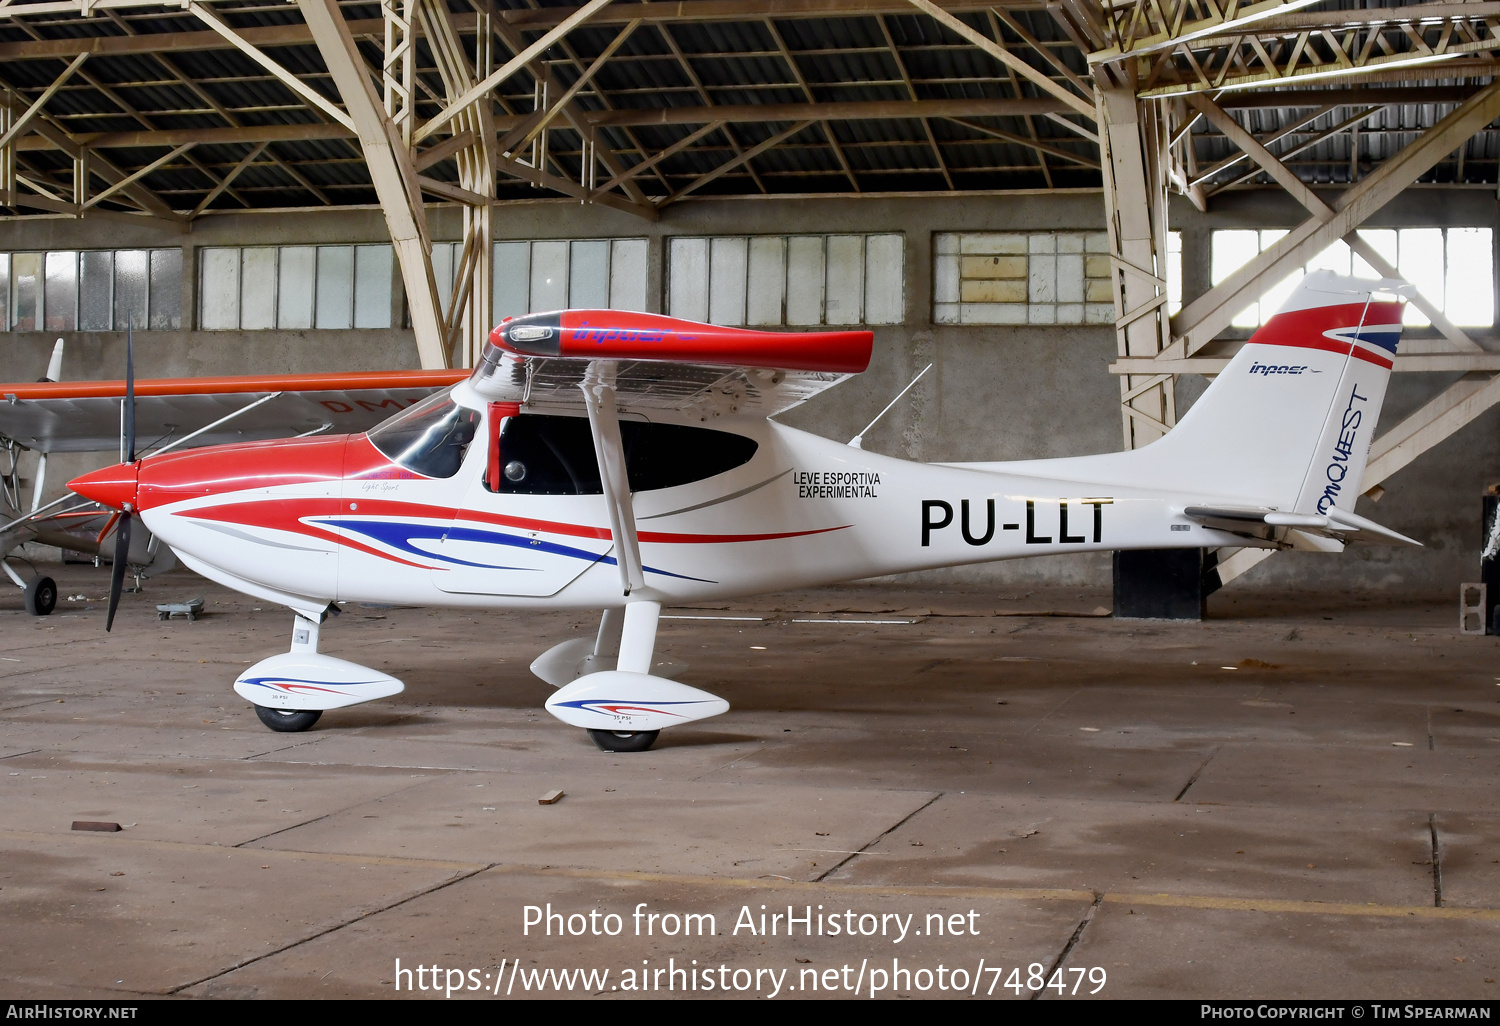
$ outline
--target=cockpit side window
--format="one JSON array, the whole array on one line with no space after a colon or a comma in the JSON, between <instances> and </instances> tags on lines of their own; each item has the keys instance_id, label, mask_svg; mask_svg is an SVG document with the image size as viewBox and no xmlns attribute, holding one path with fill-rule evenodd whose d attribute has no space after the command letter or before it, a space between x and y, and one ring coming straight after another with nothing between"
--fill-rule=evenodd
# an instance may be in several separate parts
<instances>
[{"instance_id":1,"label":"cockpit side window","mask_svg":"<svg viewBox=\"0 0 1500 1026\"><path fill-rule=\"evenodd\" d=\"M370 430L368 437L377 450L400 466L429 478L444 479L454 477L462 464L464 455L480 424L481 416L478 412L460 406L451 399L446 391L428 398Z\"/></svg>"},{"instance_id":2,"label":"cockpit side window","mask_svg":"<svg viewBox=\"0 0 1500 1026\"><path fill-rule=\"evenodd\" d=\"M589 423L585 418L526 414L506 419L500 437L498 491L503 494L580 495L599 494L603 492ZM633 493L668 488L703 480L743 465L753 457L759 445L753 440L734 433L676 425L622 421L620 425L628 476ZM493 481L486 479L486 487L495 490Z\"/></svg>"}]
</instances>

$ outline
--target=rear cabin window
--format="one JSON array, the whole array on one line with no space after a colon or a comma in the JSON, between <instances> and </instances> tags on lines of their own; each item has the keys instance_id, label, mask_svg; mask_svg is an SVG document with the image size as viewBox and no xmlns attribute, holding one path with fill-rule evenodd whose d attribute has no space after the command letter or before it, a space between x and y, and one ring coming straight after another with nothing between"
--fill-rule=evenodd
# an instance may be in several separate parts
<instances>
[{"instance_id":1,"label":"rear cabin window","mask_svg":"<svg viewBox=\"0 0 1500 1026\"><path fill-rule=\"evenodd\" d=\"M499 493L555 495L590 495L603 493L589 422L584 418L526 414L507 418L500 437ZM753 440L733 433L676 425L621 421L620 427L631 491L640 492L679 486L703 480L750 462L759 445ZM494 492L494 482L487 478L485 486Z\"/></svg>"}]
</instances>

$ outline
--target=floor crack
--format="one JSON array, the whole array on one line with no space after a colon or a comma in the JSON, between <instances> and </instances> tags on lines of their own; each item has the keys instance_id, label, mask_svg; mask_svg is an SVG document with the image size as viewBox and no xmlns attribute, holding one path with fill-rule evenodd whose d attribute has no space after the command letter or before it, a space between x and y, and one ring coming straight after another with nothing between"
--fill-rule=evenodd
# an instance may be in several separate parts
<instances>
[{"instance_id":1,"label":"floor crack","mask_svg":"<svg viewBox=\"0 0 1500 1026\"><path fill-rule=\"evenodd\" d=\"M1443 907L1442 882L1440 851L1440 844L1436 822L1436 814L1432 812L1429 816L1429 824L1431 847L1431 858L1434 898L1434 907Z\"/></svg>"},{"instance_id":2,"label":"floor crack","mask_svg":"<svg viewBox=\"0 0 1500 1026\"><path fill-rule=\"evenodd\" d=\"M834 872L860 855L907 823L915 816L929 807L943 796L945 792L938 792L925 802L892 826L885 830L861 847L859 851L848 855L826 871L814 878L813 882L821 882Z\"/></svg>"},{"instance_id":3,"label":"floor crack","mask_svg":"<svg viewBox=\"0 0 1500 1026\"><path fill-rule=\"evenodd\" d=\"M436 892L494 868L499 863L493 863L467 871L387 905L365 911L346 920L271 950L247 959L198 979L170 988L163 992L168 995L175 995L189 988L203 984L321 937L326 936L368 918L399 907L409 902Z\"/></svg>"},{"instance_id":4,"label":"floor crack","mask_svg":"<svg viewBox=\"0 0 1500 1026\"><path fill-rule=\"evenodd\" d=\"M425 777L420 780L372 799L366 799L349 806L331 811L319 816L265 833L238 843L231 847L244 848L259 841L324 820L354 808L397 795L428 782L433 778Z\"/></svg>"},{"instance_id":5,"label":"floor crack","mask_svg":"<svg viewBox=\"0 0 1500 1026\"><path fill-rule=\"evenodd\" d=\"M1095 891L1092 903L1072 933L1069 939L1057 957L1047 969L1044 978L1050 980L1059 970L1065 960L1080 940L1085 930L1097 913L1103 901L1104 893ZM1036 1000L1044 995L1046 988L1044 984L1043 988L1032 992L1028 1000Z\"/></svg>"},{"instance_id":6,"label":"floor crack","mask_svg":"<svg viewBox=\"0 0 1500 1026\"><path fill-rule=\"evenodd\" d=\"M1183 787L1174 798L1173 802L1180 802L1189 790L1196 782L1220 749L1217 745L1193 773Z\"/></svg>"}]
</instances>

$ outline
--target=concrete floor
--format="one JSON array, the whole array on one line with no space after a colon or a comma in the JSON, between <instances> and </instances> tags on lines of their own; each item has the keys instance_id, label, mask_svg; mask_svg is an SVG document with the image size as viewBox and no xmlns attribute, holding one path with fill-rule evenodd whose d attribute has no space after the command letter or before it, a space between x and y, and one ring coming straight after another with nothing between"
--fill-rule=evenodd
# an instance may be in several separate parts
<instances>
[{"instance_id":1,"label":"concrete floor","mask_svg":"<svg viewBox=\"0 0 1500 1026\"><path fill-rule=\"evenodd\" d=\"M57 573L64 600L49 619L27 617L17 592L0 594L0 992L9 997L379 997L432 981L521 997L539 970L609 970L606 981L572 980L575 995L634 985L747 988L745 995L868 995L873 982L900 996L1005 996L1057 965L1066 987L1107 997L1496 998L1500 990L1500 639L1458 636L1453 604L1265 604L1218 596L1210 622L1117 621L1090 613L1109 596L1071 591L1002 596L857 585L670 612L657 651L689 666L681 678L726 696L730 714L665 733L653 752L610 756L540 709L549 692L526 668L540 650L595 625L582 615L459 613L353 606L324 632L324 651L395 672L409 687L399 699L329 713L307 734L273 735L229 689L238 669L287 645L291 615L177 573L125 599L112 636L103 632L104 571L72 566ZM789 906L886 932L869 936L760 934L761 905L768 916ZM619 914L619 936L550 936L523 927L527 905L557 912ZM642 913L715 915L714 936L662 936L677 919L633 920ZM204 595L204 619L158 623L152 602ZM119 821L121 833L72 832L72 820ZM557 787L567 796L547 807L536 798Z\"/></svg>"}]
</instances>

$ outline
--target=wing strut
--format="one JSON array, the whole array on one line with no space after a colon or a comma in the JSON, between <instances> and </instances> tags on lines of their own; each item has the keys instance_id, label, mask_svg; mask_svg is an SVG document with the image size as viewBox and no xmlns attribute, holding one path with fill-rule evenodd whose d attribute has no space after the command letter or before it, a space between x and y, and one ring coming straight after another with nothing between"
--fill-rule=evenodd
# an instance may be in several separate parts
<instances>
[{"instance_id":1,"label":"wing strut","mask_svg":"<svg viewBox=\"0 0 1500 1026\"><path fill-rule=\"evenodd\" d=\"M616 559L624 596L645 585L632 500L619 424L615 388L616 364L612 361L596 361L591 363L580 385L584 395L609 518Z\"/></svg>"}]
</instances>

